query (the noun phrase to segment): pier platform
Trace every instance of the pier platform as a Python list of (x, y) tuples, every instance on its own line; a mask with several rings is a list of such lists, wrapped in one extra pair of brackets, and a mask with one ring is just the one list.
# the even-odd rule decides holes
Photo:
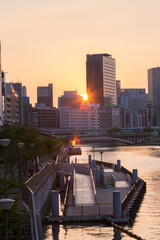
[[(59, 219), (64, 222), (71, 221), (96, 221), (119, 222), (128, 222), (137, 210), (140, 203), (143, 197), (146, 187), (144, 181), (137, 176), (135, 177), (133, 173), (122, 167), (118, 168), (118, 165), (114, 164), (97, 162), (93, 164), (70, 164), (71, 167), (69, 180), (67, 181), (64, 206), (63, 215)], [(116, 191), (120, 196), (119, 203), (115, 203), (114, 194)], [(66, 167), (66, 176), (69, 177), (68, 170), (68, 165), (64, 163), (62, 167), (64, 172)], [(47, 221), (53, 222), (58, 220), (50, 216)], [(115, 213), (117, 206), (118, 206), (119, 216)]]

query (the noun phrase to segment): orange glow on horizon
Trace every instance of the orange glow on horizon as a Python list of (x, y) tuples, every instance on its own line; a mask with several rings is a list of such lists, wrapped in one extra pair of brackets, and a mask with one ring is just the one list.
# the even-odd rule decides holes
[(83, 100), (87, 101), (88, 100), (88, 96), (86, 92), (84, 95), (83, 93)]

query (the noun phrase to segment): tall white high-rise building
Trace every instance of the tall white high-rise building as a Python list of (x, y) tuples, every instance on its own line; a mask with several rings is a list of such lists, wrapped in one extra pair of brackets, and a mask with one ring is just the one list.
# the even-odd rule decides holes
[(105, 104), (116, 104), (116, 66), (115, 59), (110, 55), (106, 53), (104, 54), (99, 54), (87, 55), (86, 69), (87, 71), (87, 88), (88, 100), (93, 103), (100, 103), (102, 107)]

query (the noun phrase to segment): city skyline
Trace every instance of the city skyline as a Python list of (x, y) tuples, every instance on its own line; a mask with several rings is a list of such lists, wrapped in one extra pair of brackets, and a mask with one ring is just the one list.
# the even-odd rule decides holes
[(0, 18), (2, 23), (1, 30), (2, 56), (2, 71), (8, 72), (6, 78), (8, 82), (14, 82), (18, 81), (27, 86), (28, 94), (33, 105), (36, 101), (36, 93), (37, 86), (46, 86), (50, 81), (53, 85), (54, 106), (57, 106), (58, 96), (61, 96), (64, 90), (78, 90), (79, 95), (83, 95), (86, 91), (86, 55), (106, 52), (112, 55), (116, 60), (116, 77), (121, 80), (122, 88), (144, 88), (148, 91), (147, 69), (155, 67), (159, 64), (159, 59), (160, 51), (159, 44), (160, 34), (158, 30), (160, 24), (159, 15), (159, 9), (160, 5), (159, 1), (135, 1), (132, 3), (125, 0), (119, 1), (90, 1), (85, 2), (81, 1), (40, 1), (28, 2), (15, 0), (13, 3), (7, 0), (1, 4), (1, 13)]

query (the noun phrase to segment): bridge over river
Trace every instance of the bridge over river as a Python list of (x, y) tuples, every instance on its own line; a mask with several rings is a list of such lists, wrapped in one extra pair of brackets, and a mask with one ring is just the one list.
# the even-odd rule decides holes
[(113, 141), (111, 140), (116, 141), (124, 142), (124, 143), (132, 145), (133, 144), (137, 144), (142, 142), (151, 138), (151, 132), (139, 132), (129, 131), (131, 130), (126, 131), (126, 130), (119, 133), (108, 133), (107, 130), (101, 130), (103, 129), (95, 130), (97, 129), (91, 130), (87, 130), (89, 129), (84, 130), (66, 129), (60, 129), (58, 130), (57, 130), (45, 132), (44, 133), (54, 136), (61, 136), (59, 137), (70, 139), (75, 137), (75, 136), (84, 143), (89, 142)]
[(119, 141), (130, 145), (137, 144), (138, 144), (145, 141), (146, 140), (150, 140), (151, 136), (151, 133), (142, 132), (139, 132), (135, 133), (108, 133), (104, 134), (100, 133), (97, 133), (90, 135), (79, 136), (79, 139), (84, 143), (93, 142), (97, 142), (114, 141)]

